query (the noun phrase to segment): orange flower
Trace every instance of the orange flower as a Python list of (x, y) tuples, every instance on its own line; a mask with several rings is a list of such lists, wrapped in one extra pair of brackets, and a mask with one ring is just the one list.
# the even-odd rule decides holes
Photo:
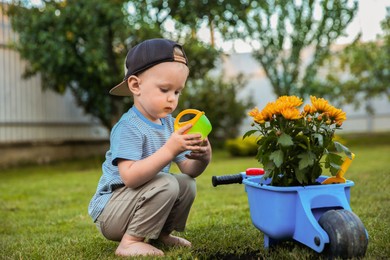
[(264, 108), (261, 113), (262, 113), (263, 117), (266, 121), (268, 121), (272, 119), (274, 115), (278, 114), (278, 109), (276, 104), (272, 102), (269, 102)]
[(255, 123), (262, 124), (268, 121), (272, 121), (277, 115), (281, 115), (285, 118), (289, 120), (295, 120), (304, 117), (308, 115), (314, 116), (316, 114), (315, 118), (320, 121), (324, 120), (324, 123), (329, 124), (336, 124), (341, 125), (346, 119), (346, 113), (340, 109), (336, 108), (328, 103), (328, 101), (322, 98), (318, 98), (314, 96), (310, 96), (311, 104), (306, 104), (302, 110), (302, 112), (299, 112), (298, 107), (302, 105), (303, 103), (302, 99), (296, 96), (281, 96), (274, 102), (269, 102), (261, 111), (256, 107), (247, 114), (253, 118)]
[(258, 108), (256, 107), (254, 108), (250, 111), (249, 110), (248, 115), (252, 117), (256, 117), (256, 115), (260, 113)]
[(302, 105), (303, 103), (302, 99), (296, 96), (280, 96), (276, 101), (277, 104), (282, 105), (280, 106), (284, 108), (287, 107), (298, 107)]
[(253, 117), (255, 122), (261, 124), (265, 122), (264, 118), (262, 114), (258, 109), (256, 106), (255, 108), (251, 110), (248, 114), (249, 116)]
[(295, 108), (284, 108), (281, 112), (281, 113), (285, 119), (294, 120), (296, 120), (302, 118), (302, 116), (299, 110)]
[(328, 112), (329, 117), (335, 121), (335, 122), (339, 122), (341, 123), (347, 119), (346, 114), (343, 110), (335, 108), (336, 107), (331, 107)]
[(259, 113), (254, 119), (256, 123), (262, 124), (265, 123), (266, 119), (263, 117), (262, 113)]
[(331, 105), (329, 105), (328, 101), (322, 98), (318, 98), (314, 96), (310, 96), (310, 99), (313, 106), (319, 113), (326, 112), (327, 112)]
[(316, 112), (316, 108), (313, 106), (308, 105), (310, 104), (306, 104), (304, 107), (304, 112), (307, 114), (314, 114)]

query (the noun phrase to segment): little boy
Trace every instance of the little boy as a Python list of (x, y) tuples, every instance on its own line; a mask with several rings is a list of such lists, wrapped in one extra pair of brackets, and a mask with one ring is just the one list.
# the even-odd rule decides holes
[[(190, 241), (170, 234), (174, 231), (184, 231), (189, 212), (196, 194), (195, 178), (204, 171), (211, 159), (211, 147), (207, 139), (201, 140), (201, 134), (184, 134), (192, 125), (187, 125), (174, 132), (174, 118), (170, 115), (177, 107), (179, 96), (185, 85), (189, 72), (187, 58), (183, 49), (178, 43), (164, 39), (151, 39), (138, 44), (128, 52), (125, 63), (126, 71), (124, 81), (110, 90), (110, 94), (121, 96), (133, 95), (134, 105), (121, 118), (112, 129), (110, 139), (110, 148), (106, 155), (106, 159), (102, 166), (102, 175), (98, 184), (97, 190), (90, 203), (88, 210), (101, 233), (108, 239), (120, 242), (115, 254), (122, 256), (151, 255), (165, 255), (162, 251), (148, 243), (148, 239), (157, 239), (166, 245), (191, 246)], [(177, 164), (182, 174), (170, 174), (169, 171), (172, 160)]]

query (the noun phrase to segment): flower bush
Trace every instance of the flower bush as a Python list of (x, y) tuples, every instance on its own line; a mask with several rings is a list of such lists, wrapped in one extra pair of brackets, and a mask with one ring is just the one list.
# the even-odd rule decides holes
[(272, 178), (270, 185), (277, 186), (285, 186), (312, 185), (316, 184), (316, 180), (322, 173), (323, 167), (329, 170), (332, 175), (336, 175), (343, 161), (341, 151), (351, 158), (351, 153), (348, 148), (334, 140), (335, 131), (340, 128), (342, 124), (346, 119), (346, 113), (343, 111), (329, 104), (326, 99), (310, 96), (311, 103), (304, 106), (302, 110), (299, 109), (303, 103), (302, 99), (296, 96), (281, 96), (274, 102), (268, 103), (261, 112), (257, 107), (248, 112), (254, 121), (252, 125), (256, 128), (245, 133), (244, 138), (256, 133), (260, 135), (257, 141), (258, 149), (256, 157), (258, 161), (262, 164), (265, 170), (264, 178)]

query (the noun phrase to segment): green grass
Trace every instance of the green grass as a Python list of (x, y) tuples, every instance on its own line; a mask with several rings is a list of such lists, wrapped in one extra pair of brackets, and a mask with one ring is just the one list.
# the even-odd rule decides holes
[[(27, 166), (5, 170), (0, 173), (0, 259), (113, 259), (117, 243), (104, 239), (97, 230), (87, 213), (88, 203), (95, 190), (100, 174), (101, 158), (81, 161), (63, 162), (41, 166)], [(198, 192), (187, 225), (187, 231), (182, 235), (193, 243), (193, 249), (175, 248), (163, 248), (167, 258), (178, 259), (198, 258), (203, 259), (239, 258), (243, 259), (254, 258), (281, 259), (318, 259), (318, 254), (302, 245), (292, 242), (284, 242), (271, 251), (263, 250), (263, 234), (252, 225), (244, 185), (230, 185), (213, 188), (211, 184), (211, 176), (237, 173), (249, 167), (258, 167), (254, 158), (231, 158), (223, 151), (215, 151), (213, 161), (204, 174), (197, 178)], [(370, 235), (369, 245), (366, 255), (367, 259), (384, 259), (390, 257), (390, 173), (388, 165), (390, 150), (390, 135), (383, 135), (379, 141), (377, 137), (352, 138), (346, 142), (357, 156), (345, 177), (355, 182), (355, 186), (351, 188), (351, 207), (363, 222)], [(262, 202), (268, 208), (267, 202)]]

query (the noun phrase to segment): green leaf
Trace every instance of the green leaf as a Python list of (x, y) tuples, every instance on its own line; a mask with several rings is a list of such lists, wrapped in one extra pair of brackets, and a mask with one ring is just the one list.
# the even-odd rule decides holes
[(298, 146), (304, 149), (304, 150), (308, 149), (309, 145), (309, 138), (306, 136), (302, 135), (298, 135), (294, 138), (297, 143), (298, 141)]
[(318, 141), (318, 145), (322, 147), (324, 143), (323, 140), (323, 136), (321, 134), (317, 133), (316, 133), (312, 135), (313, 137), (316, 141), (317, 143)]
[(302, 153), (298, 155), (298, 158), (302, 159), (299, 162), (299, 170), (301, 170), (305, 168), (314, 164), (315, 160), (315, 154), (309, 151), (309, 152)]
[(334, 142), (335, 147), (338, 153), (339, 152), (343, 152), (351, 159), (352, 159), (352, 155), (350, 150), (345, 146), (338, 142)]
[(328, 153), (325, 160), (325, 167), (329, 169), (332, 175), (335, 176), (339, 170), (340, 168), (340, 166), (343, 162), (342, 158), (340, 155), (333, 153)]
[(285, 133), (282, 133), (278, 138), (278, 143), (284, 147), (292, 146), (294, 144), (292, 140), (292, 137), (289, 135)]
[(322, 174), (322, 169), (320, 164), (318, 163), (317, 163), (313, 165), (311, 172), (311, 180), (310, 178), (311, 183), (314, 183), (317, 178)]
[(258, 131), (259, 130), (251, 130), (247, 131), (243, 136), (243, 139), (245, 139), (245, 138), (250, 136)]
[(296, 179), (297, 179), (299, 183), (303, 183), (305, 179), (305, 171), (301, 170), (296, 170), (295, 173)]
[(281, 150), (277, 150), (275, 151), (270, 154), (270, 158), (274, 163), (277, 166), (275, 167), (280, 167), (282, 165), (283, 161), (283, 152)]

